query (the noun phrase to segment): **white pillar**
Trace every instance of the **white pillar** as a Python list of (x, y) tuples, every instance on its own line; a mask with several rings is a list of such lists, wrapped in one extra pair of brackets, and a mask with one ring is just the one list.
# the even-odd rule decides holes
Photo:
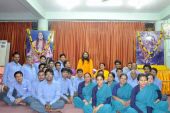
[(162, 25), (163, 21), (156, 21), (155, 24), (155, 31), (160, 31), (161, 29), (161, 23)]
[[(165, 54), (164, 59), (165, 64), (169, 69), (170, 67), (170, 39), (168, 38), (169, 39), (165, 39), (164, 42), (164, 56)], [(161, 29), (162, 22), (163, 23), (168, 23), (166, 22), (170, 23), (170, 18), (169, 20), (159, 21), (155, 22), (155, 31), (160, 31)]]
[(48, 20), (46, 19), (39, 19), (38, 22), (38, 30), (48, 30)]

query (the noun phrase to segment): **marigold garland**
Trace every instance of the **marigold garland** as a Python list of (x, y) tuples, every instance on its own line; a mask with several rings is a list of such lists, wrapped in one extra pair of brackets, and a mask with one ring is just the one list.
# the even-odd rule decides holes
[(147, 54), (145, 58), (148, 59), (149, 58), (153, 58), (154, 56), (154, 52), (156, 52), (158, 48), (161, 44), (161, 41), (163, 37), (163, 33), (161, 30), (160, 35), (156, 44), (155, 45), (155, 46), (152, 52), (148, 51), (144, 44), (143, 44), (140, 34), (140, 32), (137, 32), (137, 38), (139, 45), (142, 50), (143, 51)]
[[(43, 54), (46, 53), (46, 52), (48, 49), (49, 48), (52, 37), (51, 33), (49, 34), (46, 45), (45, 46), (42, 51), (38, 51), (35, 46), (34, 44), (33, 46), (33, 42), (30, 29), (25, 30), (27, 31), (27, 35), (29, 39), (32, 50), (33, 48), (34, 53), (36, 53), (37, 56), (38, 54), (38, 56)], [(35, 54), (34, 54), (34, 55), (35, 55)]]

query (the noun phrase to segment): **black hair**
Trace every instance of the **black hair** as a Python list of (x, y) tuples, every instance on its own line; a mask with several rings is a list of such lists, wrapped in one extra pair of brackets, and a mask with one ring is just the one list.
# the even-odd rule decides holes
[(68, 68), (62, 68), (61, 70), (62, 74), (64, 72), (70, 73), (69, 72)]
[(103, 64), (105, 67), (105, 63), (100, 63), (99, 65)]
[(123, 72), (122, 68), (118, 68), (117, 67), (116, 72), (119, 70), (121, 70)]
[(55, 61), (55, 66), (58, 64), (60, 64), (61, 67), (61, 63), (57, 61), (56, 63)]
[(67, 62), (70, 62), (67, 60), (63, 62), (64, 67), (65, 67)]
[(102, 77), (104, 81), (104, 79), (105, 79), (103, 74), (97, 74), (96, 79), (99, 77)]
[(88, 72), (83, 75), (85, 76), (87, 74), (91, 76), (89, 77), (92, 77), (90, 73)]
[(108, 73), (110, 74), (114, 77), (112, 78), (115, 78), (115, 74), (112, 72)]
[(141, 77), (145, 77), (148, 81), (148, 78), (146, 74), (140, 73), (137, 77), (138, 82), (139, 81)]
[(49, 63), (52, 62), (54, 63), (54, 60), (51, 59), (50, 58)]
[(15, 79), (17, 74), (21, 74), (23, 77), (23, 73), (20, 71), (16, 71), (14, 74)]
[(54, 73), (52, 69), (48, 68), (47, 68), (45, 72), (45, 76), (47, 73), (48, 72), (50, 72), (53, 76), (54, 74)]
[(150, 76), (154, 77), (153, 78), (154, 81), (155, 77), (153, 74), (149, 74), (148, 73), (147, 78)]
[(121, 66), (121, 61), (119, 60), (115, 60), (114, 64), (116, 65), (116, 63), (119, 63)]
[(42, 71), (41, 69), (38, 73), (38, 77), (39, 75), (39, 73), (44, 73), (43, 69)]
[(132, 62), (128, 62), (128, 64), (132, 64)]
[[(86, 59), (89, 63), (90, 58), (89, 57), (89, 53), (85, 51), (86, 52), (83, 52), (82, 57), (82, 58), (83, 64)], [(88, 54), (88, 57), (86, 58), (84, 58), (84, 53), (86, 53)]]
[(151, 70), (151, 66), (149, 64), (145, 64), (143, 67), (144, 70), (146, 66), (147, 67)]
[(127, 74), (123, 73), (120, 75), (120, 79), (122, 76), (125, 76), (127, 80), (128, 78)]
[(157, 74), (158, 70), (155, 68), (151, 68), (151, 70), (154, 70)]
[(64, 53), (62, 53), (59, 55), (61, 59), (62, 55), (63, 56), (67, 57), (66, 56)]
[(47, 59), (46, 58), (46, 56), (42, 55), (41, 54), (40, 59), (43, 58)]
[(98, 75), (101, 71), (104, 75), (104, 71), (102, 70), (98, 70), (97, 73)]
[(80, 72), (84, 73), (83, 72), (83, 69), (79, 68), (78, 70), (77, 68), (77, 73)]
[(38, 67), (39, 70), (41, 66), (44, 65), (45, 68), (46, 64), (44, 63), (40, 63)]
[(16, 55), (20, 55), (20, 53), (19, 52), (15, 52), (11, 55), (14, 57)]
[(73, 74), (72, 70), (68, 68), (67, 69), (69, 74)]

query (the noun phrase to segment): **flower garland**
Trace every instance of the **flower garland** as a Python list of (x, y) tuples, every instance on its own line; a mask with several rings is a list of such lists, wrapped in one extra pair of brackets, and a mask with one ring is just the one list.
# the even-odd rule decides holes
[(142, 41), (142, 39), (140, 35), (140, 32), (137, 32), (137, 38), (139, 45), (143, 52), (145, 52), (146, 56), (145, 58), (148, 59), (149, 58), (153, 58), (154, 57), (154, 53), (159, 49), (157, 48), (161, 45), (161, 41), (163, 37), (163, 33), (164, 32), (160, 31), (160, 35), (156, 44), (155, 45), (155, 46), (152, 52), (148, 51), (146, 47), (144, 45)]
[[(29, 39), (31, 47), (36, 54), (37, 56), (38, 54), (38, 56), (43, 54), (46, 53), (46, 52), (48, 49), (49, 48), (52, 37), (51, 33), (49, 34), (46, 45), (45, 46), (42, 51), (38, 51), (36, 47), (33, 43), (33, 42), (30, 29), (25, 30), (27, 31), (27, 35)], [(35, 55), (35, 54), (34, 53), (34, 55)]]

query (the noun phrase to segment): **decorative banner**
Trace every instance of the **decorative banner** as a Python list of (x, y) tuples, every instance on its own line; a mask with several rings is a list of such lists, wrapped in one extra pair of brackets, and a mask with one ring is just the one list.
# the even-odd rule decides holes
[(152, 31), (146, 32), (148, 31), (144, 31), (142, 32), (137, 32), (137, 39), (136, 56), (137, 64), (151, 64), (164, 65), (164, 44), (163, 33), (158, 31)]
[(164, 34), (165, 38), (170, 38), (170, 23), (164, 23), (163, 22), (162, 27)]
[(45, 57), (52, 58), (53, 56), (53, 32), (49, 31), (45, 31), (33, 30), (27, 29), (27, 33), (26, 46), (26, 55), (29, 56), (33, 56), (33, 58), (34, 62), (38, 62), (39, 61), (39, 57), (42, 55), (47, 56)]

